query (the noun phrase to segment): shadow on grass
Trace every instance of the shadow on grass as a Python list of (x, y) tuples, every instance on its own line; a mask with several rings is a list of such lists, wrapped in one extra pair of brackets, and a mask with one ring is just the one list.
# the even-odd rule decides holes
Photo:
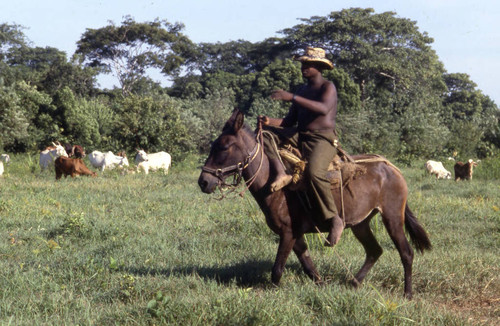
[[(175, 277), (195, 275), (205, 280), (212, 280), (222, 285), (228, 285), (235, 284), (239, 287), (246, 288), (250, 287), (257, 288), (275, 288), (271, 281), (271, 273), (273, 261), (253, 260), (233, 264), (234, 265), (203, 267), (190, 265), (168, 269), (159, 269), (144, 267), (125, 267), (120, 269), (120, 271), (140, 276), (159, 275), (167, 278), (172, 276)], [(342, 272), (331, 274), (323, 275), (323, 285), (332, 284), (345, 284), (352, 288), (352, 277)], [(300, 264), (296, 263), (287, 263), (284, 274), (292, 274), (298, 277), (305, 277), (309, 282), (309, 278), (305, 274)]]
[[(205, 267), (195, 266), (189, 266), (177, 267), (169, 269), (160, 269), (141, 267), (136, 267), (122, 268), (124, 272), (142, 276), (149, 275), (162, 275), (166, 277), (175, 276), (181, 276), (196, 275), (207, 280), (214, 280), (221, 284), (227, 285), (232, 284), (242, 287), (268, 287), (273, 286), (270, 279), (273, 262), (269, 261), (264, 261), (252, 260), (238, 263), (233, 265)], [(293, 273), (299, 275), (304, 275), (301, 266), (298, 264), (292, 263), (287, 265), (286, 273)]]

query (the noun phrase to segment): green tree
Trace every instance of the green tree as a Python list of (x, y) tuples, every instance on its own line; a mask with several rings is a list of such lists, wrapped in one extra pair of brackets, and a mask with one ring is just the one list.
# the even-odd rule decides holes
[(104, 115), (98, 114), (104, 111), (95, 101), (90, 101), (77, 97), (69, 87), (65, 87), (56, 93), (53, 104), (57, 107), (58, 117), (58, 125), (62, 128), (61, 132), (64, 137), (63, 140), (72, 143), (76, 143), (88, 147), (94, 147), (100, 144), (101, 138), (100, 127), (102, 127), (98, 119)]
[(221, 71), (238, 75), (253, 73), (261, 71), (274, 61), (279, 60), (283, 60), (291, 57), (291, 46), (280, 38), (269, 38), (261, 42), (254, 43), (244, 40), (232, 41), (224, 43), (201, 43), (198, 47), (197, 59), (193, 62), (191, 70), (199, 71), (203, 74)]
[(25, 35), (22, 30), (25, 28), (20, 25), (3, 23), (0, 26), (0, 62), (4, 61), (8, 57), (11, 50), (20, 47), (27, 46), (28, 41)]
[(184, 27), (181, 23), (172, 24), (165, 20), (156, 19), (152, 22), (138, 23), (127, 15), (119, 27), (112, 23), (105, 27), (97, 29), (87, 29), (79, 41), (76, 53), (81, 55), (88, 66), (101, 68), (103, 73), (113, 73), (119, 81), (124, 96), (131, 93), (134, 85), (140, 79), (145, 77), (148, 68), (158, 68), (164, 75), (173, 76), (180, 72), (181, 66), (194, 55), (195, 48), (191, 41), (181, 32)]
[(220, 71), (239, 75), (248, 73), (252, 71), (253, 65), (248, 54), (253, 48), (254, 44), (248, 41), (239, 40), (225, 43), (201, 43), (199, 46), (199, 55), (196, 61), (195, 69), (200, 71), (202, 74), (209, 73), (214, 73)]
[(0, 26), (0, 79), (4, 85), (10, 85), (16, 82), (15, 73), (11, 68), (8, 63), (12, 51), (20, 47), (27, 46), (28, 41), (22, 30), (24, 29), (21, 25), (1, 23)]
[(7, 148), (11, 148), (28, 137), (28, 130), (29, 122), (26, 116), (19, 106), (21, 101), (13, 87), (6, 87), (0, 84), (0, 149)]
[(443, 97), (445, 122), (453, 133), (453, 136), (449, 140), (448, 146), (451, 151), (458, 151), (459, 155), (468, 156), (476, 156), (484, 157), (494, 154), (494, 147), (500, 145), (500, 133), (499, 122), (500, 112), (494, 102), (477, 89), (477, 85), (473, 82), (467, 74), (453, 73), (455, 74), (445, 74), (444, 77), (447, 87), (447, 91)]
[(221, 89), (215, 90), (204, 98), (193, 99), (178, 101), (178, 105), (181, 113), (181, 118), (188, 131), (189, 137), (189, 145), (188, 152), (201, 153), (208, 153), (212, 142), (220, 133), (225, 123), (233, 110), (235, 106), (235, 95), (232, 89)]
[(82, 95), (92, 95), (94, 91), (94, 86), (96, 73), (93, 69), (85, 68), (78, 64), (76, 60), (68, 61), (65, 53), (55, 48), (49, 47), (31, 47), (29, 42), (22, 31), (23, 27), (18, 25), (0, 24), (0, 78), (3, 79), (5, 84), (9, 85), (21, 80), (37, 86), (38, 90), (52, 95), (64, 86), (69, 86), (76, 93)]
[(346, 70), (349, 74), (360, 87), (362, 94), (362, 100), (374, 95), (366, 89), (367, 83), (373, 83), (376, 88), (384, 87), (392, 91), (400, 89), (404, 91), (414, 86), (416, 82), (429, 83), (433, 86), (437, 86), (442, 90), (444, 85), (441, 79), (443, 68), (436, 55), (429, 45), (434, 41), (425, 33), (420, 33), (415, 21), (396, 17), (394, 12), (375, 14), (373, 9), (352, 8), (337, 12), (333, 12), (325, 17), (313, 17), (309, 19), (302, 19), (303, 23), (282, 31), (288, 42), (293, 43), (296, 49), (301, 49), (306, 45), (320, 45), (332, 56), (336, 65)]
[[(15, 152), (21, 152), (36, 149), (43, 141), (48, 139), (55, 140), (58, 134), (59, 129), (50, 116), (40, 116), (40, 108), (46, 108), (50, 107), (52, 99), (46, 94), (38, 91), (35, 86), (29, 85), (24, 80), (7, 87), (0, 82), (0, 146)], [(39, 124), (40, 120), (46, 118), (46, 124)]]
[(64, 87), (69, 87), (77, 94), (81, 96), (88, 96), (96, 94), (94, 86), (97, 73), (94, 69), (84, 67), (77, 63), (76, 57), (69, 63), (65, 53), (55, 48), (47, 47), (43, 48), (22, 46), (14, 49), (10, 53), (7, 62), (11, 69), (15, 69), (14, 73), (17, 80), (24, 80), (36, 86), (40, 90), (52, 95)]
[(165, 95), (154, 95), (142, 97), (141, 96), (131, 95), (121, 101), (115, 108), (116, 117), (114, 131), (115, 136), (125, 148), (131, 149), (140, 148), (150, 152), (163, 151), (167, 151), (176, 159), (182, 158), (190, 151), (191, 145), (187, 127), (181, 117), (179, 108), (174, 100)]

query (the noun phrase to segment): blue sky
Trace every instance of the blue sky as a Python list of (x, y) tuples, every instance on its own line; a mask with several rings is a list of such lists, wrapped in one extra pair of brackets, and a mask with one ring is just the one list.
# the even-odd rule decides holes
[[(1, 0), (0, 23), (15, 23), (26, 27), (25, 33), (35, 46), (51, 46), (67, 52), (69, 57), (76, 50), (76, 43), (87, 28), (99, 28), (108, 25), (110, 20), (119, 24), (124, 16), (129, 15), (138, 22), (154, 20), (156, 18), (165, 19), (171, 22), (181, 22), (185, 24), (184, 32), (193, 42), (222, 42), (241, 39), (254, 42), (261, 41), (268, 37), (279, 36), (278, 31), (299, 24), (299, 18), (309, 18), (313, 16), (326, 16), (331, 12), (353, 7), (372, 8), (378, 13), (392, 11), (399, 17), (406, 18), (416, 21), (420, 31), (428, 33), (434, 39), (433, 48), (449, 73), (467, 73), (484, 93), (500, 105), (500, 88), (496, 83), (500, 68), (500, 0), (384, 0), (380, 1), (360, 0), (272, 0), (255, 0), (249, 1), (229, 0), (90, 0)], [(107, 87), (110, 80), (102, 79), (101, 83)]]

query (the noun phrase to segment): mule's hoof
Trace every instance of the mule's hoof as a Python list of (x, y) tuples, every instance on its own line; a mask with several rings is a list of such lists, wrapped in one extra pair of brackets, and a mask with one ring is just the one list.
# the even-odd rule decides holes
[(404, 295), (405, 299), (410, 300), (412, 300), (413, 296), (411, 292), (407, 293), (404, 293)]
[(317, 278), (319, 279), (314, 280), (314, 284), (318, 286), (324, 286), (326, 284), (321, 278)]
[(355, 288), (357, 289), (361, 284), (360, 282), (357, 281), (359, 280), (353, 279), (349, 281), (349, 284)]
[(281, 189), (291, 183), (292, 179), (292, 176), (287, 174), (280, 177), (270, 185), (271, 192), (275, 192)]

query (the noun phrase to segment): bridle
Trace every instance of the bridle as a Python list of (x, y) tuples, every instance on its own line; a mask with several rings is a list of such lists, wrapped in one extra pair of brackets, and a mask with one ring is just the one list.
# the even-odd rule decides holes
[[(247, 168), (251, 162), (255, 159), (258, 153), (261, 146), (257, 141), (255, 146), (251, 152), (246, 156), (244, 160), (236, 164), (221, 168), (216, 169), (205, 166), (201, 167), (202, 171), (206, 172), (216, 177), (221, 181), (220, 186), (238, 186), (241, 181), (242, 177), (243, 170)], [(224, 180), (231, 176), (235, 177), (233, 178), (233, 183), (227, 184)]]
[[(256, 144), (252, 150), (247, 155), (244, 160), (236, 164), (221, 168), (216, 169), (205, 166), (201, 168), (203, 172), (209, 173), (219, 179), (218, 187), (223, 191), (230, 188), (230, 192), (234, 191), (237, 186), (241, 183), (243, 171), (255, 160), (259, 152), (261, 152), (261, 159), (257, 170), (254, 175), (247, 180), (245, 189), (238, 195), (243, 196), (244, 192), (250, 187), (261, 169), (263, 158), (263, 150), (261, 130), (260, 127), (257, 135)], [(226, 183), (226, 179), (233, 175), (233, 179), (231, 183)], [(226, 196), (224, 194), (221, 199)]]

